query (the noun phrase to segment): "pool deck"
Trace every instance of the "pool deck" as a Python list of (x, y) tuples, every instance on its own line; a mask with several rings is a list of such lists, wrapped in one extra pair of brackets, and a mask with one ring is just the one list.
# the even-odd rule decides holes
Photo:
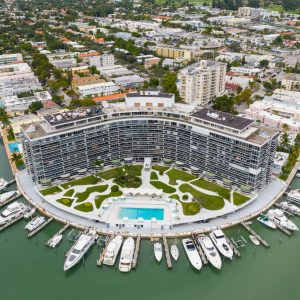
[(69, 223), (73, 226), (82, 229), (89, 227), (95, 227), (99, 233), (109, 235), (118, 232), (124, 235), (132, 236), (141, 235), (145, 238), (149, 237), (166, 235), (171, 237), (188, 236), (192, 234), (208, 232), (218, 228), (225, 228), (230, 227), (253, 218), (272, 206), (285, 192), (287, 184), (279, 180), (274, 179), (260, 192), (256, 200), (241, 208), (238, 211), (229, 213), (225, 215), (213, 218), (207, 222), (195, 222), (175, 225), (175, 224), (158, 228), (144, 228), (120, 227), (113, 227), (106, 223), (102, 222), (95, 222), (95, 219), (89, 218), (82, 213), (79, 215), (66, 210), (61, 209), (57, 206), (51, 204), (41, 197), (36, 191), (30, 177), (25, 170), (16, 173), (16, 181), (20, 190), (28, 201), (39, 209), (42, 213), (52, 217), (58, 221), (64, 223)]
[[(11, 161), (11, 153), (8, 144), (10, 143), (7, 138), (7, 130), (5, 128), (1, 128), (1, 134), (3, 141), (4, 147), (5, 145), (6, 154), (8, 158), (9, 164), (14, 175), (19, 171), (17, 168), (15, 163)], [(15, 142), (17, 141), (13, 141), (11, 142)]]

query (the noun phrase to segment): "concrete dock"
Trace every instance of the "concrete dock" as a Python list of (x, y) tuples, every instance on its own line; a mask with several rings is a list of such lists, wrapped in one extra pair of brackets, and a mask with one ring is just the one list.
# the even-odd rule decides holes
[(166, 261), (168, 269), (172, 269), (172, 263), (169, 249), (167, 239), (165, 235), (162, 236), (163, 239), (164, 253), (165, 251)]
[(194, 235), (192, 235), (192, 238), (197, 249), (199, 253), (201, 259), (204, 265), (207, 265), (208, 263), (207, 257), (206, 256), (203, 251), (200, 245), (196, 236)]
[(241, 224), (242, 228), (243, 227), (252, 235), (258, 239), (256, 240), (259, 240), (261, 244), (267, 248), (270, 247), (269, 243), (262, 237), (257, 233), (247, 224), (243, 222)]
[(97, 265), (100, 266), (102, 265), (106, 251), (109, 244), (113, 239), (114, 237), (114, 235), (111, 235), (105, 246), (105, 247), (101, 253), (99, 259), (97, 261)]
[(141, 235), (138, 235), (136, 241), (135, 249), (133, 258), (132, 267), (133, 268), (135, 269), (137, 265), (139, 252), (140, 248), (141, 239)]

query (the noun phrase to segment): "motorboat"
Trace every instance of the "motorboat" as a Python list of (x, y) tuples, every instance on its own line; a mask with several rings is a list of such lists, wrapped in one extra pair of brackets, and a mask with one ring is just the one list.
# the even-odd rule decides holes
[(0, 217), (0, 225), (3, 225), (19, 217), (25, 213), (28, 209), (28, 207), (24, 204), (20, 202), (14, 202), (10, 204), (9, 204), (4, 211), (1, 212)]
[(299, 179), (300, 175), (300, 173), (299, 171), (296, 175), (296, 177), (298, 177)]
[(47, 219), (43, 216), (39, 216), (35, 218), (28, 223), (25, 227), (25, 229), (31, 232), (33, 231), (43, 224), (46, 220)]
[(293, 189), (295, 190), (291, 190), (287, 195), (287, 200), (290, 201), (291, 201), (297, 204), (300, 204), (300, 189)]
[(178, 260), (179, 255), (179, 251), (178, 247), (174, 244), (175, 245), (172, 245), (170, 250), (172, 258), (176, 261)]
[(218, 229), (213, 231), (209, 234), (209, 235), (211, 239), (221, 254), (225, 257), (232, 259), (233, 257), (233, 251), (229, 244), (227, 239), (222, 230)]
[(260, 241), (253, 235), (249, 235), (249, 238), (254, 245), (259, 246), (260, 245)]
[(103, 264), (108, 265), (114, 265), (123, 241), (123, 237), (121, 235), (117, 235), (117, 236), (113, 238), (111, 242), (108, 244), (104, 257)]
[(61, 241), (63, 237), (63, 235), (61, 234), (57, 235), (56, 235), (49, 241), (48, 246), (52, 248), (55, 248)]
[(294, 230), (299, 230), (297, 226), (285, 216), (283, 211), (279, 209), (270, 209), (267, 214), (268, 218), (272, 221), (277, 225), (281, 226), (289, 230), (296, 231)]
[(300, 214), (300, 208), (297, 206), (287, 201), (282, 201), (284, 202), (279, 203), (279, 206), (283, 209), (288, 211), (292, 213), (299, 214)]
[(0, 194), (0, 205), (3, 205), (4, 204), (6, 200), (10, 199), (16, 192), (17, 191), (9, 191), (7, 192), (6, 192), (2, 194)]
[(162, 248), (162, 244), (158, 242), (157, 242), (155, 243), (154, 244), (154, 254), (157, 261), (158, 262), (160, 262), (162, 258), (163, 251)]
[(123, 244), (121, 252), (121, 255), (119, 263), (119, 270), (122, 272), (129, 272), (131, 269), (133, 258), (134, 253), (135, 245), (134, 239), (132, 237), (128, 237)]
[(0, 191), (6, 188), (8, 184), (8, 181), (4, 180), (6, 179), (0, 178)]
[(78, 239), (67, 254), (64, 265), (64, 271), (66, 271), (76, 265), (95, 242), (98, 237), (98, 236), (95, 230), (91, 229), (86, 233), (82, 233)]
[(270, 228), (275, 229), (276, 229), (276, 227), (275, 223), (270, 220), (267, 215), (263, 214), (261, 214), (258, 218), (257, 216), (257, 220), (261, 223), (265, 225)]
[(198, 235), (197, 238), (198, 243), (199, 243), (203, 250), (208, 260), (215, 268), (220, 269), (221, 269), (222, 263), (222, 261), (217, 249), (210, 238), (208, 236), (204, 235)]
[(195, 269), (200, 270), (202, 267), (202, 261), (200, 257), (199, 253), (192, 239), (186, 238), (187, 239), (183, 239), (182, 242), (184, 248), (190, 262)]
[(27, 219), (28, 219), (33, 216), (33, 215), (36, 211), (36, 208), (32, 208), (31, 210), (24, 214), (24, 218)]

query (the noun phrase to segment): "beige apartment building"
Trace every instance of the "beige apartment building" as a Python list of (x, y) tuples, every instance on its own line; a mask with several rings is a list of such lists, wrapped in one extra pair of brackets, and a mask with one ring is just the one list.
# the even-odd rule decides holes
[(300, 91), (300, 74), (286, 74), (284, 78), (282, 80), (282, 85), (286, 90), (291, 91)]
[(184, 49), (169, 47), (165, 47), (161, 46), (156, 48), (156, 53), (160, 56), (170, 58), (175, 58), (173, 59), (179, 58), (183, 58), (187, 60), (191, 60), (193, 57), (193, 52), (192, 50)]

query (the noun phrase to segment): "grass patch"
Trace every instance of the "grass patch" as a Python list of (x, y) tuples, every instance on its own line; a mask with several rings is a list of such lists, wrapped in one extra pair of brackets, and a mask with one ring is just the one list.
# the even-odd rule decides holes
[(71, 190), (67, 190), (64, 195), (66, 197), (72, 197), (74, 193), (74, 189), (69, 189)]
[(48, 188), (41, 191), (40, 192), (41, 194), (45, 196), (55, 194), (61, 192), (62, 190), (61, 188), (57, 186), (53, 186), (53, 187)]
[(75, 180), (62, 184), (60, 185), (65, 189), (66, 189), (73, 186), (86, 185), (90, 185), (97, 184), (99, 180), (94, 176), (88, 176), (83, 178)]
[(210, 210), (218, 210), (223, 208), (225, 204), (223, 199), (219, 196), (214, 196), (205, 194), (193, 188), (191, 185), (187, 184), (182, 184), (179, 188), (181, 192), (186, 193), (188, 193), (192, 194), (193, 198), (197, 200), (203, 208)]
[(169, 197), (169, 198), (174, 199), (179, 201), (180, 199), (179, 195), (175, 194), (174, 194), (170, 196)]
[(72, 204), (74, 200), (72, 199), (66, 198), (63, 198), (59, 199), (56, 201), (68, 207), (70, 207)]
[(101, 172), (96, 175), (98, 175), (104, 179), (107, 180), (113, 179), (118, 177), (122, 175), (123, 171), (124, 168), (125, 170), (125, 172), (123, 173), (128, 174), (134, 176), (141, 176), (141, 174), (143, 166), (141, 165), (127, 165), (123, 167), (119, 167), (111, 169)]
[(233, 195), (233, 203), (236, 205), (240, 205), (246, 202), (251, 198), (244, 195), (234, 192)]
[(107, 190), (108, 186), (109, 185), (102, 185), (98, 186), (95, 186), (87, 188), (85, 191), (80, 193), (76, 193), (75, 197), (77, 197), (76, 203), (77, 202), (82, 202), (88, 198), (91, 193), (96, 192), (101, 193)]
[(162, 189), (164, 193), (166, 193), (170, 194), (176, 192), (176, 189), (160, 181), (150, 181), (150, 182), (154, 187), (158, 189)]
[(177, 180), (188, 181), (192, 180), (197, 178), (197, 177), (193, 175), (188, 173), (181, 170), (175, 169), (171, 169), (171, 170), (167, 172), (167, 174), (169, 177), (169, 182), (171, 185), (175, 185), (177, 184), (176, 182)]
[(170, 168), (166, 166), (154, 165), (156, 166), (152, 166), (152, 169), (158, 171), (160, 175), (163, 175), (165, 171), (166, 171)]
[(104, 171), (97, 174), (98, 175), (102, 178), (106, 180), (114, 179), (115, 178), (121, 173), (121, 169), (123, 168), (119, 167), (117, 168), (115, 168)]
[(117, 197), (122, 195), (123, 194), (122, 191), (118, 191), (120, 190), (113, 192), (112, 192), (108, 194), (104, 195), (100, 195), (95, 198), (95, 204), (97, 208), (97, 209), (101, 207), (102, 202), (108, 198), (113, 197)]
[(202, 178), (200, 178), (197, 180), (190, 183), (192, 184), (199, 187), (210, 191), (215, 192), (219, 194), (220, 193), (227, 193), (229, 190), (219, 185), (208, 181)]
[(115, 183), (124, 188), (137, 188), (141, 186), (142, 184), (142, 180), (140, 177), (132, 175), (125, 175), (117, 177), (114, 181)]
[(152, 171), (151, 173), (150, 180), (158, 180), (158, 176), (156, 172)]
[(186, 215), (194, 215), (200, 212), (200, 203), (198, 202), (184, 203), (186, 202), (180, 202), (182, 206), (183, 210), (183, 214)]
[(77, 210), (84, 212), (89, 212), (93, 211), (93, 207), (92, 203), (88, 202), (87, 202), (80, 204), (74, 207)]

